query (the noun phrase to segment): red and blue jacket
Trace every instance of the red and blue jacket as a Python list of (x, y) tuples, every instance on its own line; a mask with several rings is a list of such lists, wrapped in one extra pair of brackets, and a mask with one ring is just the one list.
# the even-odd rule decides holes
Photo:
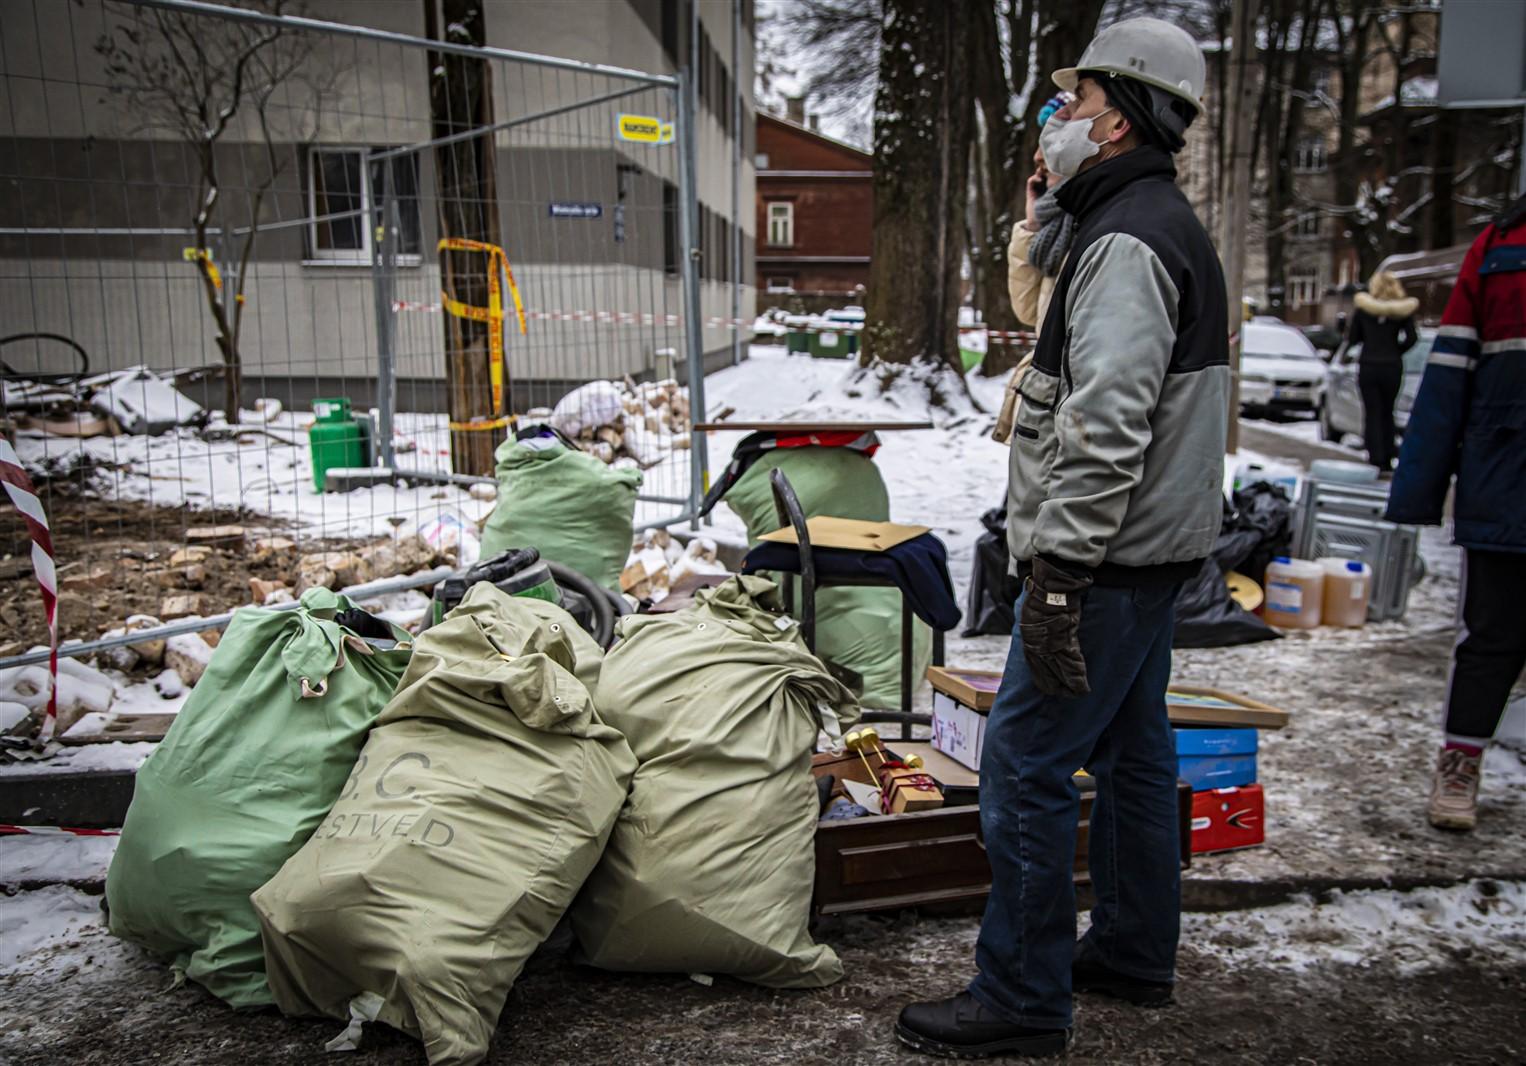
[(1455, 477), (1454, 522), (1456, 543), (1470, 549), (1526, 552), (1526, 223), (1525, 198), (1481, 234), (1468, 251), (1432, 348), (1407, 426), (1387, 510), (1389, 521), (1413, 524), (1439, 524), (1448, 488)]

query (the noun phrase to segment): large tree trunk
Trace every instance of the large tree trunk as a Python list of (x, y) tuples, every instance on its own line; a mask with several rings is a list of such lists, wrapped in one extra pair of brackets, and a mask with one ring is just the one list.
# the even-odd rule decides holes
[[(980, 308), (987, 325), (994, 330), (1014, 330), (1025, 324), (1018, 323), (1008, 295), (1006, 250), (1012, 227), (1023, 219), (1026, 179), (1031, 173), (1038, 142), (1038, 114), (1047, 100), (1058, 91), (1048, 77), (1053, 70), (1072, 65), (1093, 37), (1105, 0), (1011, 0), (1008, 19), (1011, 59), (1011, 80), (1003, 70), (993, 4), (973, 4), (974, 90), (985, 128), (984, 161), (989, 199), (983, 234), (977, 234), (979, 256), (971, 255)], [(981, 371), (988, 375), (1005, 375), (1021, 358), (1026, 350), (1017, 344), (992, 340)], [(1011, 103), (1033, 79), (1023, 115), (1011, 115)], [(1029, 68), (1030, 51), (1037, 63)]]
[[(977, 198), (970, 256), (976, 306), (990, 331), (1008, 333), (1021, 328), (1010, 301), (1007, 283), (1007, 246), (1013, 225), (1020, 219), (1022, 208), (1021, 184), (1029, 171), (1015, 155), (1021, 139), (1010, 106), (1012, 90), (1002, 59), (994, 2), (972, 5), (972, 89), (981, 124), (980, 135), (972, 147), (979, 167), (973, 177)], [(1015, 342), (1006, 337), (992, 337), (982, 367), (984, 374), (993, 375), (1008, 372), (1023, 354)], [(1012, 55), (1013, 78), (1020, 81), (1027, 73), (1027, 43), (1014, 40)]]
[(973, 113), (968, 59), (970, 14), (967, 4), (946, 4), (939, 0), (887, 0), (875, 112), (874, 227), (864, 358), (904, 364), (919, 359), (940, 360), (957, 370), (961, 368), (957, 339), (968, 181), (969, 143)]
[[(452, 470), (458, 474), (491, 475), (495, 448), (508, 431), (495, 421), (508, 413), (508, 371), (504, 359), (502, 399), (495, 405), (491, 380), (490, 323), (446, 313), (443, 317), (449, 421), (456, 426), (476, 422), (492, 428), (451, 429)], [(500, 245), (493, 137), (482, 135), (435, 148), (438, 212), (441, 237), (463, 238)], [(491, 69), (486, 61), (454, 54), (429, 53), (432, 137), (440, 138), (493, 123)], [(491, 274), (498, 267), (489, 255), (473, 251), (445, 251), (440, 254), (443, 290), (453, 299), (473, 308), (489, 307)], [(449, 41), (485, 45), (484, 0), (424, 0), (427, 35)]]

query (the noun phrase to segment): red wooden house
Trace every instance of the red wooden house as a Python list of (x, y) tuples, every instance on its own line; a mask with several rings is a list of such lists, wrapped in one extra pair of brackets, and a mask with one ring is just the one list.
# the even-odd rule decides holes
[(766, 303), (770, 292), (834, 297), (844, 302), (862, 303), (862, 289), (868, 284), (873, 220), (872, 156), (797, 123), (760, 113), (757, 117), (757, 274), (761, 303)]

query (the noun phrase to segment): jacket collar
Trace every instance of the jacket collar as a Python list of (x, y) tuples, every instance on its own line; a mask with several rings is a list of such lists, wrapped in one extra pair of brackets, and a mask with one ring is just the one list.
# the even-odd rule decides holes
[(1172, 157), (1162, 149), (1149, 145), (1144, 145), (1097, 165), (1065, 181), (1056, 191), (1057, 202), (1069, 213), (1081, 220), (1097, 209), (1128, 185), (1140, 180), (1163, 177), (1172, 182), (1177, 175)]

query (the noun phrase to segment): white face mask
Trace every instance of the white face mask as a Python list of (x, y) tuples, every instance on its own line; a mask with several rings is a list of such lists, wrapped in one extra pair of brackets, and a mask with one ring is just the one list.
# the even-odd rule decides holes
[(1101, 152), (1101, 145), (1089, 138), (1095, 120), (1114, 108), (1109, 108), (1095, 116), (1067, 120), (1052, 115), (1042, 128), (1040, 135), (1040, 148), (1048, 168), (1065, 180), (1076, 175), (1084, 162)]

